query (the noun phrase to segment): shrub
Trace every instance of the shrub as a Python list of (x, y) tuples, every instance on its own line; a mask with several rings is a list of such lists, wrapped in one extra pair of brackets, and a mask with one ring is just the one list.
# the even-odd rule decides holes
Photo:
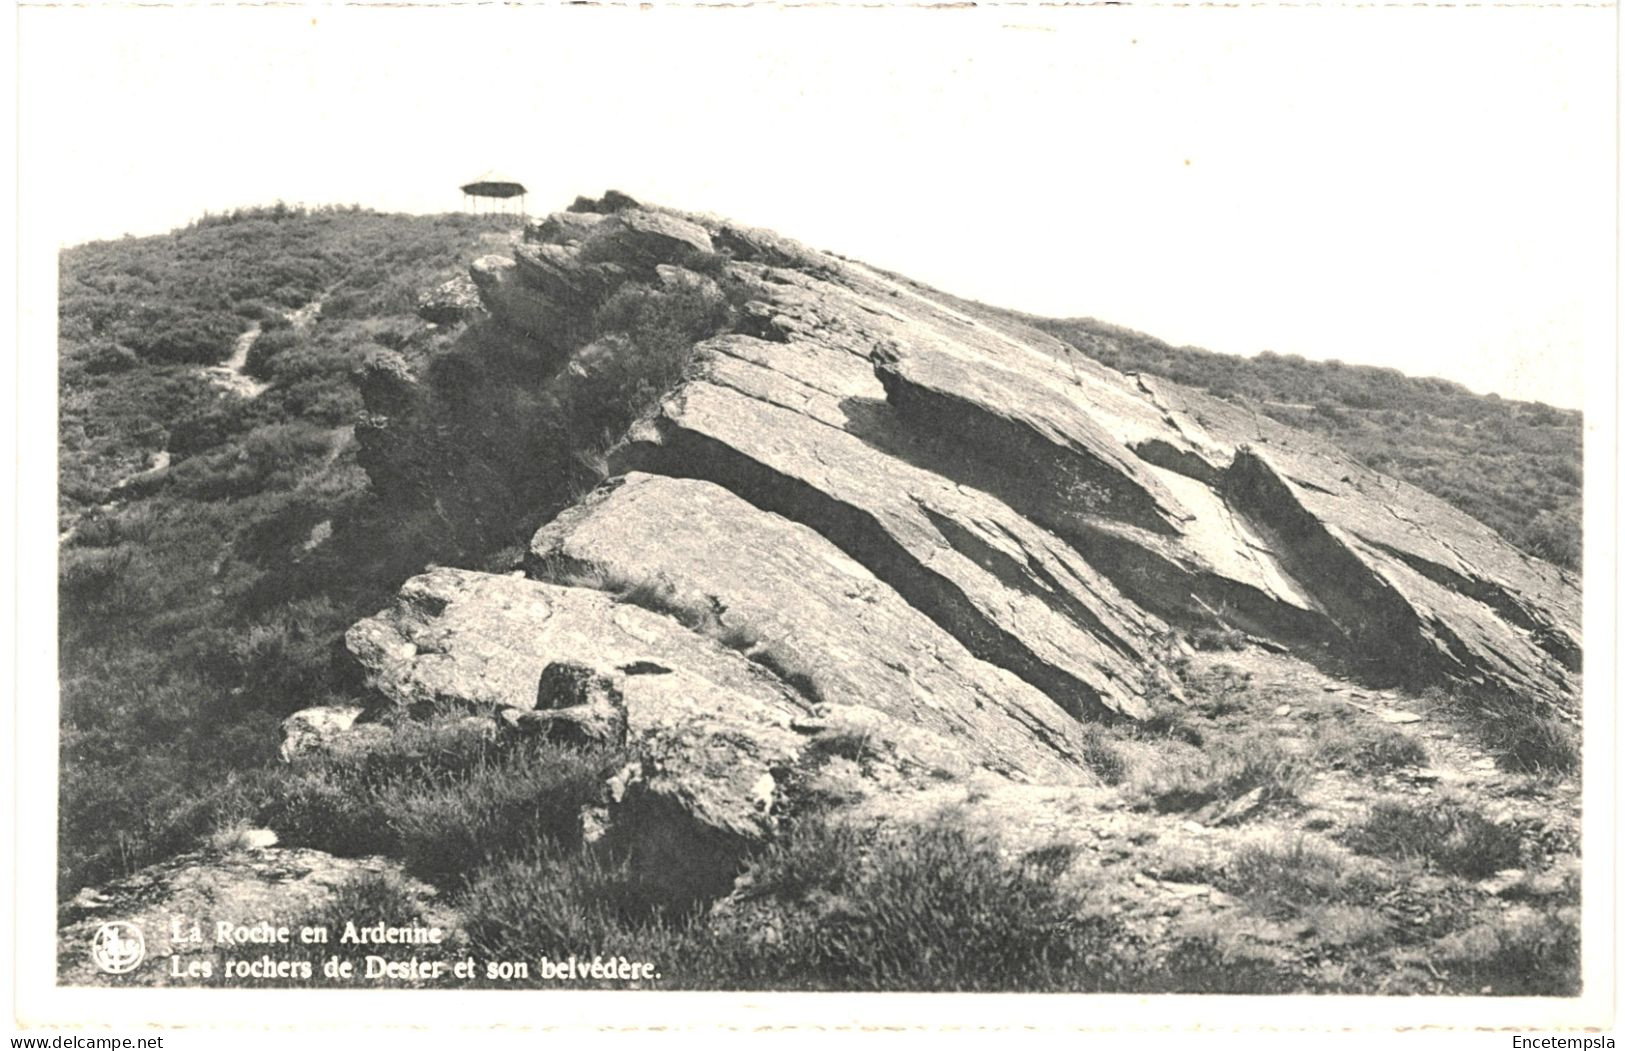
[(1121, 724), (1123, 732), (1138, 739), (1147, 740), (1172, 740), (1200, 748), (1206, 741), (1205, 729), (1211, 729), (1211, 724), (1193, 712), (1189, 706), (1179, 701), (1167, 700), (1157, 706), (1150, 717), (1136, 722)]
[(1216, 717), (1247, 710), (1250, 698), (1253, 694), (1252, 675), (1228, 665), (1219, 665), (1197, 673), (1187, 672), (1184, 678), (1187, 687), (1188, 707), (1200, 710), (1205, 716)]
[(1578, 996), (1581, 990), (1579, 910), (1562, 909), (1545, 913), (1523, 910), (1510, 912), (1445, 937), (1439, 944), (1436, 959), (1447, 971), (1450, 977), (1467, 991), (1492, 995), (1548, 996)]
[(399, 840), (399, 851), (410, 871), (441, 886), (455, 887), (484, 862), (521, 853), (543, 841), (573, 846), (579, 843), (581, 807), (600, 801), (605, 770), (615, 764), (614, 756), (598, 751), (568, 751), (558, 747), (539, 755), (518, 753), (506, 761), (484, 763), (450, 784), (412, 788), (401, 785), (381, 798), (381, 812)]
[(60, 559), (59, 578), (64, 601), (80, 606), (91, 607), (110, 594), (130, 565), (134, 555), (132, 549), (126, 546), (91, 549), (76, 547), (65, 551)]
[(1329, 764), (1354, 772), (1372, 774), (1407, 766), (1418, 766), (1428, 761), (1427, 749), (1421, 740), (1413, 734), (1390, 727), (1355, 722), (1351, 719), (1334, 719), (1317, 722), (1313, 735), (1315, 755)]
[(1149, 771), (1131, 794), (1161, 812), (1191, 810), (1211, 803), (1235, 800), (1258, 788), (1262, 805), (1294, 801), (1307, 775), (1302, 758), (1273, 736), (1266, 733), (1253, 733), (1233, 741), (1224, 741), (1206, 751), (1170, 757), (1161, 768)]
[(1469, 724), (1477, 737), (1503, 768), (1538, 776), (1562, 775), (1577, 772), (1581, 764), (1580, 735), (1576, 728), (1558, 716), (1540, 711), (1527, 702), (1516, 702), (1505, 698), (1449, 696), (1434, 688), (1427, 696)]
[(93, 375), (103, 375), (127, 372), (140, 364), (140, 360), (134, 351), (129, 348), (118, 344), (108, 343), (95, 348), (87, 358), (85, 364), (86, 371)]
[(1571, 725), (1555, 717), (1532, 712), (1507, 712), (1484, 728), (1502, 766), (1529, 774), (1571, 773), (1579, 771), (1581, 762), (1579, 735)]
[(218, 318), (187, 316), (158, 323), (144, 331), (133, 329), (124, 332), (125, 341), (145, 358), (163, 363), (213, 364), (225, 357), (237, 332), (236, 320), (228, 318), (223, 322)]
[[(237, 748), (223, 748), (218, 755), (202, 758), (190, 756), (185, 748), (151, 747), (144, 753), (107, 766), (91, 765), (80, 752), (100, 752), (104, 734), (68, 728), (64, 732), (59, 812), (60, 859), (58, 873), (58, 894), (69, 895), (79, 886), (129, 874), (136, 869), (201, 845), (216, 831), (254, 816), (264, 797), (264, 779), (252, 770), (245, 773), (239, 766), (252, 760)], [(268, 729), (247, 718), (237, 728), (266, 740)], [(197, 767), (197, 780), (177, 780), (175, 770)], [(160, 726), (175, 738), (186, 732), (166, 718)]]
[(388, 853), (406, 859), (410, 871), (445, 887), (456, 887), (481, 864), (526, 850), (541, 840), (577, 841), (581, 806), (598, 801), (604, 772), (620, 762), (615, 752), (580, 750), (540, 742), (491, 739), (457, 716), (424, 725), (403, 723), (381, 743), (354, 753), (318, 757), (298, 764), (267, 808), (265, 821), (287, 841), (344, 854)]
[(262, 331), (255, 339), (248, 353), (245, 369), (250, 375), (262, 380), (272, 379), (274, 372), (273, 361), (279, 355), (301, 345), (302, 337), (290, 327), (279, 327)]
[(219, 446), (227, 440), (252, 428), (258, 419), (255, 407), (238, 399), (216, 404), (211, 402), (186, 413), (171, 427), (169, 449), (177, 457), (181, 458), (206, 452)]
[(1105, 784), (1114, 785), (1122, 783), (1126, 777), (1127, 767), (1121, 752), (1099, 728), (1091, 725), (1084, 725), (1082, 729), (1083, 745), (1081, 758), (1085, 766), (1095, 773)]
[(1249, 995), (1278, 994), (1302, 991), (1304, 980), (1296, 971), (1291, 954), (1265, 940), (1251, 937), (1251, 929), (1232, 920), (1207, 918), (1184, 924), (1176, 940), (1166, 949), (1161, 965), (1152, 970), (1136, 991), (1211, 995)]
[(1116, 987), (1125, 967), (1116, 943), (1123, 935), (1117, 925), (1060, 889), (1044, 865), (1007, 862), (994, 845), (946, 821), (869, 838), (848, 829), (812, 820), (781, 846), (771, 848), (751, 873), (753, 891), (768, 894), (797, 910), (780, 943), (764, 950), (766, 968), (822, 988), (907, 990), (1096, 989)]
[(254, 622), (233, 639), (229, 653), (243, 694), (273, 710), (286, 713), (308, 706), (309, 698), (323, 694), (334, 649), (348, 625), (346, 616), (324, 597), (295, 601)]
[(1188, 637), (1191, 647), (1201, 651), (1240, 651), (1246, 647), (1246, 636), (1238, 630), (1230, 628), (1201, 628), (1190, 632)]
[(473, 951), (495, 958), (560, 958), (585, 951), (653, 960), (661, 970), (661, 987), (931, 990), (1096, 990), (1120, 988), (1132, 969), (1126, 932), (1056, 882), (1071, 851), (1038, 850), (1019, 860), (1006, 860), (994, 845), (958, 827), (949, 817), (939, 824), (865, 834), (809, 815), (797, 822), (755, 861), (729, 905), (709, 914), (665, 911), (646, 902), (625, 859), (610, 852), (543, 844), (489, 866), (472, 882), (460, 904)]
[(1303, 836), (1296, 836), (1289, 840), (1257, 841), (1243, 845), (1228, 859), (1217, 881), (1223, 889), (1263, 901), (1267, 904), (1299, 906), (1368, 902), (1384, 888), (1386, 880), (1371, 870), (1354, 864), (1343, 854)]
[(568, 847), (543, 840), (483, 867), (460, 899), (459, 907), (471, 951), (490, 959), (564, 960), (571, 955), (619, 955), (655, 963), (663, 978), (677, 982), (679, 973), (708, 972), (706, 939), (700, 932), (698, 918), (687, 914), (667, 916), (644, 897), (626, 859), (603, 850)]
[(1478, 879), (1518, 864), (1521, 854), (1521, 836), (1516, 828), (1494, 822), (1463, 803), (1444, 797), (1432, 797), (1420, 802), (1396, 799), (1377, 802), (1362, 824), (1346, 830), (1340, 838), (1350, 847), (1362, 853), (1402, 860), (1419, 859), (1431, 863), (1445, 873)]
[[(1576, 570), (1582, 567), (1582, 540), (1575, 527), (1575, 514), (1571, 509), (1543, 509), (1530, 521), (1523, 539), (1524, 546), (1532, 553), (1555, 564)], [(1578, 489), (1578, 478), (1569, 483)], [(1572, 465), (1566, 465), (1572, 474)]]

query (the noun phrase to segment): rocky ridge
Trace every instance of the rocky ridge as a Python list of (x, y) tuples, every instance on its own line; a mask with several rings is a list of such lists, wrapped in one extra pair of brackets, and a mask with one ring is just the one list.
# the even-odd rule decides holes
[[(492, 324), (558, 370), (591, 370), (596, 347), (580, 345), (590, 313), (622, 284), (743, 289), (737, 323), (698, 344), (681, 379), (611, 452), (607, 481), (535, 534), (521, 579), (437, 571), (406, 585), (398, 609), (356, 626), (349, 642), (382, 698), (395, 705), (453, 704), (473, 710), (535, 709), (535, 684), (557, 666), (593, 667), (626, 708), (635, 749), (673, 780), (658, 820), (733, 838), (740, 853), (772, 832), (773, 819), (816, 774), (830, 712), (865, 713), (869, 746), (889, 735), (961, 767), (1016, 784), (1093, 783), (1080, 721), (1138, 719), (1179, 699), (1180, 633), (1230, 630), (1377, 687), (1438, 685), (1511, 697), (1572, 719), (1579, 692), (1578, 596), (1572, 581), (1431, 496), (1363, 468), (1309, 437), (1168, 382), (1110, 371), (1042, 333), (975, 316), (903, 280), (753, 228), (619, 201), (601, 211), (568, 211), (533, 224), (512, 257), (481, 258), (472, 275)], [(631, 684), (657, 681), (667, 687), (646, 701)], [(875, 795), (859, 770), (845, 794)], [(682, 722), (638, 711), (688, 710)], [(712, 755), (718, 759), (672, 765), (677, 755)]]
[[(1224, 633), (1290, 663), (1296, 677), (1414, 693), (1431, 685), (1576, 721), (1579, 707), (1579, 596), (1575, 580), (1433, 497), (1362, 467), (1311, 437), (1167, 381), (1112, 371), (1043, 333), (977, 312), (896, 276), (724, 220), (643, 206), (617, 194), (532, 223), (511, 254), (482, 257), (463, 281), (425, 295), (422, 314), (439, 325), (469, 322), (465, 340), (532, 385), (511, 395), (522, 414), (532, 392), (616, 369), (625, 346), (594, 336), (598, 314), (629, 288), (688, 298), (729, 319), (700, 335), (678, 380), (606, 451), (601, 481), (543, 524), (505, 573), (434, 567), (404, 584), (394, 604), (350, 629), (346, 646), (366, 677), (367, 709), (313, 709), (288, 720), (283, 755), (289, 763), (382, 740), (392, 718), (460, 713), (479, 731), (612, 746), (628, 759), (604, 774), (602, 799), (581, 811), (582, 838), (624, 844), (644, 878), (676, 902), (726, 897), (745, 860), (802, 809), (815, 808), (867, 823), (927, 822), (948, 805), (1022, 852), (1067, 836), (1140, 842), (1100, 772), (1092, 726), (1149, 720), (1180, 706), (1193, 636)], [(448, 449), (462, 424), (405, 360), (375, 360), (362, 381), (368, 412), (358, 433), (377, 487), (490, 474), (489, 491), (503, 490), (502, 472)], [(1152, 898), (1197, 897), (1228, 907), (1219, 891), (1153, 878)], [(481, 515), (500, 519), (520, 497), (508, 491), (481, 504)], [(525, 442), (481, 433), (492, 448)]]

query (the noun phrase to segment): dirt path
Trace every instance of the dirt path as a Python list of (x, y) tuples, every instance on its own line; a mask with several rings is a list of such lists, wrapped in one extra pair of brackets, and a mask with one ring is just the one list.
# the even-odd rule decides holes
[(246, 374), (247, 357), (261, 332), (261, 323), (255, 322), (249, 329), (237, 337), (230, 357), (220, 365), (206, 367), (203, 371), (205, 377), (226, 391), (248, 398), (258, 397), (270, 386)]
[(157, 475), (166, 470), (170, 466), (172, 459), (171, 453), (166, 449), (159, 450), (151, 455), (148, 467), (127, 477), (114, 485), (110, 491), (115, 496), (125, 489)]
[[(201, 374), (220, 389), (244, 398), (256, 398), (269, 388), (269, 384), (257, 380), (246, 373), (248, 355), (261, 333), (261, 324), (256, 321), (251, 327), (236, 337), (232, 353), (222, 364), (201, 368)], [(116, 482), (109, 490), (110, 498), (94, 510), (104, 513), (115, 510), (126, 490), (166, 471), (171, 463), (171, 453), (166, 449), (150, 454), (148, 466)], [(307, 326), (321, 310), (318, 299), (289, 315), (290, 320), (299, 328)], [(77, 533), (77, 525), (59, 533), (59, 545), (69, 543)]]
[[(158, 476), (168, 469), (172, 461), (172, 454), (167, 450), (159, 450), (149, 455), (148, 466), (119, 480), (109, 490), (109, 499), (92, 509), (98, 513), (105, 514), (115, 510), (121, 501), (123, 493), (131, 487)], [(59, 534), (59, 545), (69, 543), (77, 533), (77, 523)]]

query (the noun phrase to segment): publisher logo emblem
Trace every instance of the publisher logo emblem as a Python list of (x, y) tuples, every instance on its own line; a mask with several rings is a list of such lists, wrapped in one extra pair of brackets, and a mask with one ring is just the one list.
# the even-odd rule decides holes
[(93, 938), (91, 950), (92, 958), (99, 969), (108, 974), (123, 974), (133, 970), (144, 960), (145, 950), (144, 939), (140, 928), (132, 923), (116, 921), (102, 924)]

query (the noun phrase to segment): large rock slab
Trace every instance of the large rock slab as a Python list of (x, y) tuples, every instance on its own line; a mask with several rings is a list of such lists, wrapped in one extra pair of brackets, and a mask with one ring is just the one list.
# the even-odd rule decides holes
[(291, 762), (300, 757), (327, 752), (333, 748), (335, 742), (351, 737), (357, 720), (365, 710), (359, 706), (322, 706), (299, 710), (283, 720), (282, 727), (283, 739), (279, 749), (279, 757), (285, 762)]
[[(437, 569), (406, 582), (394, 606), (352, 627), (346, 642), (384, 702), (416, 709), (485, 710), (520, 732), (548, 732), (552, 723), (582, 731), (571, 743), (618, 747), (626, 762), (606, 780), (605, 837), (628, 848), (635, 869), (662, 900), (684, 902), (724, 893), (747, 855), (766, 841), (795, 800), (795, 789), (823, 765), (827, 739), (844, 737), (852, 723), (839, 704), (813, 701), (766, 666), (664, 614), (620, 600), (603, 591), (454, 569)], [(918, 727), (887, 721), (897, 731), (889, 755), (947, 756), (955, 747)], [(952, 760), (917, 758), (899, 762), (920, 779), (952, 768)], [(855, 768), (850, 779), (873, 776)]]
[(514, 259), (519, 278), (555, 308), (569, 312), (573, 317), (589, 311), (626, 278), (625, 269), (614, 262), (590, 264), (582, 262), (576, 249), (554, 244), (523, 244), (515, 249)]
[(686, 382), (636, 434), (613, 467), (709, 480), (828, 538), (979, 657), (1017, 675), (1075, 714), (1141, 714), (1147, 697), (1168, 691), (1158, 670), (1168, 628), (1230, 627), (1335, 661), (1374, 680), (1488, 690), (1575, 710), (1580, 662), (1577, 581), (1512, 549), (1490, 530), (1428, 495), (1362, 468), (1337, 449), (1238, 407), (1150, 377), (1118, 373), (1040, 331), (901, 278), (719, 219), (630, 206), (605, 219), (554, 223), (541, 243), (522, 248), (517, 269), (539, 304), (587, 303), (596, 295), (583, 267), (615, 267), (609, 279), (653, 280), (661, 267), (719, 246), (734, 258), (724, 268), (736, 312), (735, 333), (702, 343)]
[(755, 659), (805, 680), (820, 699), (834, 704), (872, 707), (952, 741), (963, 758), (1021, 779), (1061, 781), (1082, 777), (1082, 746), (1075, 720), (1042, 693), (1010, 673), (981, 660), (877, 577), (812, 529), (757, 508), (726, 489), (708, 482), (635, 473), (609, 481), (535, 534), (528, 561), (534, 576), (596, 570), (620, 581), (659, 581), (683, 605), (718, 611), (719, 624), (746, 640)]
[(1106, 437), (1112, 404), (1094, 397), (1098, 384), (1059, 385), (1020, 367), (1029, 359), (1005, 353), (977, 361), (935, 346), (892, 347), (873, 355), (889, 401), (914, 429), (938, 436), (960, 454), (959, 476), (985, 485), (1025, 514), (1064, 536), (1138, 603), (1186, 623), (1206, 619), (1309, 647), (1331, 647), (1378, 679), (1409, 683), (1447, 682), (1570, 707), (1577, 694), (1578, 630), (1573, 594), (1556, 570), (1520, 554), (1482, 525), (1421, 491), (1378, 476), (1325, 445), (1224, 403), (1141, 379), (1135, 384), (1162, 416), (1163, 433), (1147, 437), (1143, 415), (1114, 428), (1132, 440), (1123, 454)]
[(579, 328), (580, 320), (542, 296), (521, 280), (514, 259), (506, 256), (492, 255), (479, 258), (471, 265), (469, 273), (483, 304), (497, 322), (513, 334), (528, 342), (555, 349), (569, 345), (570, 336)]
[[(1182, 510), (1159, 478), (1089, 413), (1038, 376), (992, 359), (979, 360), (932, 350), (897, 349), (897, 344), (872, 356), (888, 401), (911, 427), (925, 433), (951, 434), (960, 446), (981, 449), (973, 464), (1000, 462), (1014, 505), (1060, 532), (1073, 523), (1101, 517), (1124, 521), (1156, 533), (1175, 534)], [(998, 486), (999, 473), (989, 467), (988, 476)], [(1009, 471), (1009, 464), (1021, 464), (1021, 471)]]
[[(1075, 715), (1143, 715), (1156, 678), (1154, 649), (1165, 625), (1140, 611), (1069, 546), (989, 495), (884, 451), (845, 428), (825, 424), (821, 418), (844, 418), (849, 410), (837, 400), (758, 360), (794, 358), (795, 346), (730, 337), (709, 343), (689, 382), (661, 405), (659, 413), (636, 430), (620, 461), (630, 468), (717, 482), (760, 507), (811, 526), (932, 618), (977, 657), (1013, 672)], [(748, 343), (756, 359), (736, 350)]]
[[(1143, 611), (1184, 627), (1218, 624), (1285, 643), (1305, 654), (1329, 654), (1373, 679), (1515, 695), (1573, 713), (1579, 694), (1579, 592), (1574, 577), (1514, 549), (1486, 526), (1430, 495), (1365, 468), (1334, 447), (1242, 408), (1152, 377), (1117, 373), (1049, 336), (891, 275), (843, 260), (837, 272), (755, 268), (759, 296), (741, 327), (775, 348), (717, 341), (707, 345), (795, 381), (758, 382), (733, 363), (698, 370), (695, 381), (723, 385), (847, 432), (888, 455), (990, 495), (1057, 537)], [(877, 408), (858, 359), (875, 364), (890, 414)], [(1258, 483), (1264, 472), (1283, 478), (1285, 489)], [(1319, 526), (1298, 529), (1300, 509)]]
[(439, 567), (405, 582), (391, 608), (357, 623), (346, 633), (346, 646), (366, 670), (368, 683), (386, 703), (425, 712), (450, 708), (477, 711), (536, 708), (542, 673), (554, 661), (614, 669), (636, 676), (681, 668), (739, 696), (741, 702), (789, 715), (805, 709), (805, 702), (768, 672), (721, 645), (695, 634), (672, 618), (592, 589), (554, 586), (517, 577)]
[(525, 241), (559, 245), (578, 244), (589, 236), (603, 218), (602, 214), (587, 212), (554, 212), (540, 220), (533, 220), (526, 225)]
[(639, 273), (651, 272), (658, 263), (679, 263), (696, 254), (710, 253), (713, 249), (711, 238), (703, 227), (674, 215), (642, 209), (629, 209), (606, 217), (593, 228), (582, 241), (580, 251), (585, 263), (612, 262)]

